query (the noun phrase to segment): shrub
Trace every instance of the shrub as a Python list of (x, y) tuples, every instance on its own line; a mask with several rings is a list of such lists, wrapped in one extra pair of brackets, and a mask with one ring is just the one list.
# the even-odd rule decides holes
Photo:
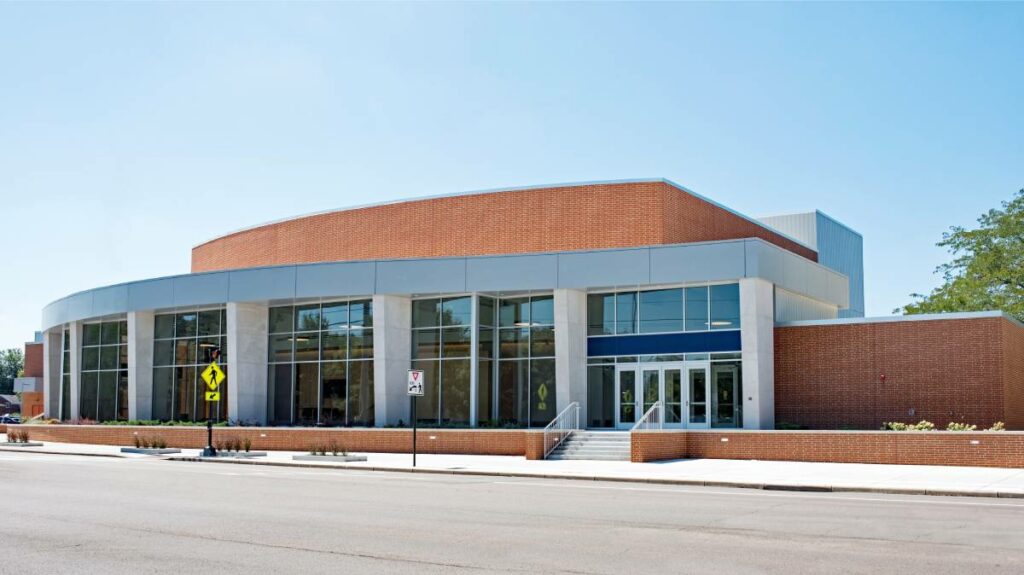
[(970, 425), (965, 423), (951, 422), (947, 425), (946, 431), (975, 431), (978, 427), (975, 425)]
[(249, 452), (251, 448), (252, 442), (251, 438), (247, 437), (244, 437), (242, 441), (242, 446), (245, 452)]
[(989, 431), (1005, 431), (1005, 424), (1001, 421), (997, 421), (999, 422), (994, 423), (992, 427), (987, 430)]
[(789, 422), (781, 421), (776, 424), (776, 430), (796, 430), (805, 429), (805, 427), (799, 424)]
[(8, 442), (13, 443), (29, 443), (29, 432), (24, 430), (15, 430), (8, 433)]
[(884, 423), (882, 428), (883, 430), (900, 431), (935, 431), (935, 425), (927, 420), (923, 420), (915, 424), (908, 424), (900, 422), (888, 422)]
[(141, 439), (138, 435), (134, 435), (133, 438), (134, 447), (136, 448), (140, 448), (141, 446)]
[(160, 436), (156, 436), (152, 442), (153, 447), (157, 449), (164, 449), (167, 447), (167, 443), (165, 439)]

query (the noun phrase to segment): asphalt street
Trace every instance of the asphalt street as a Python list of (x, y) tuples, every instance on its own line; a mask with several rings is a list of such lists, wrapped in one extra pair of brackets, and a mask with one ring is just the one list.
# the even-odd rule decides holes
[(1024, 500), (826, 493), (799, 493), (563, 480), (516, 479), (120, 459), (0, 452), (0, 488), (3, 492), (0, 573), (177, 573), (475, 573), (479, 572), (632, 574), (637, 573), (930, 573), (1024, 573)]

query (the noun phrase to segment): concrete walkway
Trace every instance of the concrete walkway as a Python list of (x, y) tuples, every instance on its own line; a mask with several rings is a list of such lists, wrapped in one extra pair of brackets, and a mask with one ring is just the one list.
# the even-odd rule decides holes
[[(411, 454), (368, 453), (366, 462), (341, 463), (293, 461), (292, 455), (306, 455), (299, 452), (270, 452), (264, 457), (243, 460), (217, 459), (216, 463), (224, 463), (412, 472), (616, 481), (810, 491), (853, 491), (910, 494), (953, 495), (1024, 498), (1024, 469), (760, 461), (738, 460), (678, 460), (654, 463), (635, 463), (612, 461), (529, 461), (522, 457), (451, 455), (418, 455), (416, 469), (412, 468)], [(41, 447), (11, 447), (0, 444), (0, 450), (7, 451), (148, 459), (158, 456), (122, 454), (119, 447), (45, 442)], [(199, 458), (199, 449), (183, 449), (180, 455), (162, 456), (167, 459), (190, 461), (212, 461)]]

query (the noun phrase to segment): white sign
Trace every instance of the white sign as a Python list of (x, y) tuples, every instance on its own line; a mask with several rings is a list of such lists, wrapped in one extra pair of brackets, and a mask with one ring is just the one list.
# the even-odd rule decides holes
[(421, 370), (408, 370), (408, 396), (424, 396), (424, 372)]

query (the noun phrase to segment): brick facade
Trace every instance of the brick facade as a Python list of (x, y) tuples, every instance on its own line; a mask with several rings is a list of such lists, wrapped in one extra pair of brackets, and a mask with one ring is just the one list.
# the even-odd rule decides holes
[(42, 343), (26, 343), (24, 353), (24, 377), (35, 377), (39, 378), (43, 377), (43, 349), (44, 347)]
[(760, 225), (660, 180), (645, 182), (583, 185), (494, 192), (409, 201), (312, 215), (256, 227), (206, 242), (192, 250), (192, 272), (311, 262), (506, 254), (613, 248), (758, 237), (816, 262), (816, 252)]
[(811, 431), (655, 431), (631, 433), (631, 461), (644, 462), (668, 459), (692, 458), (886, 464), (967, 466), (1024, 468), (1024, 432), (881, 432)]
[(987, 427), (1001, 420), (1011, 429), (1024, 429), (1024, 328), (1002, 317), (776, 327), (775, 332), (775, 421), (804, 425), (812, 429), (878, 429), (887, 421), (915, 422), (926, 419), (943, 428), (952, 421)]
[[(253, 450), (307, 451), (313, 444), (326, 444), (332, 441), (351, 452), (396, 453), (411, 453), (412, 429), (351, 429), (258, 427), (214, 427), (214, 441), (250, 438)], [(543, 435), (540, 431), (518, 430), (471, 430), (423, 429), (417, 433), (417, 452), (428, 454), (463, 454), (524, 456), (528, 459), (541, 459), (543, 455)], [(206, 446), (206, 428), (183, 426), (43, 425), (19, 426), (11, 425), (10, 429), (23, 429), (29, 431), (32, 440), (122, 446), (132, 446), (135, 435), (150, 438), (159, 437), (166, 441), (169, 447), (186, 448), (200, 448)]]

